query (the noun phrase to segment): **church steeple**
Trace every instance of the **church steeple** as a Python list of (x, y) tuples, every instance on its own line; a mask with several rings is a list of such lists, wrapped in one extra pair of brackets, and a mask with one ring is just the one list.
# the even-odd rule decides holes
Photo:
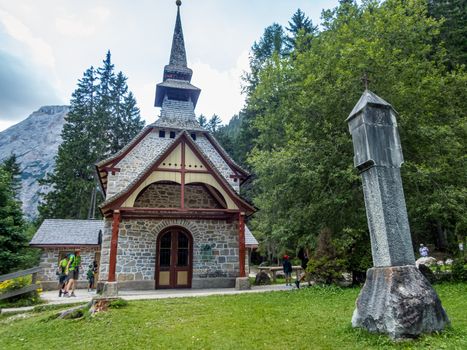
[(156, 90), (155, 107), (162, 107), (165, 100), (192, 102), (193, 108), (195, 107), (201, 90), (190, 83), (193, 71), (187, 67), (187, 63), (185, 46), (181, 21), (180, 10), (181, 1), (177, 0), (177, 13), (169, 62), (169, 64), (164, 67), (163, 82), (158, 84), (157, 85)]
[(177, 14), (174, 32), (173, 37), (171, 53), (170, 58), (169, 65), (180, 66), (187, 67), (186, 52), (184, 43), (183, 32), (181, 23), (180, 12), (181, 1), (177, 1)]

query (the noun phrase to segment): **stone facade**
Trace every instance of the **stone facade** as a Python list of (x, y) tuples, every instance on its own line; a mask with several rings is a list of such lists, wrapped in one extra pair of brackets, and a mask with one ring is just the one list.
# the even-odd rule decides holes
[[(120, 224), (117, 258), (116, 277), (124, 289), (127, 281), (127, 288), (154, 288), (155, 282), (156, 253), (157, 249), (156, 245), (158, 234), (167, 227), (174, 226), (181, 226), (190, 232), (193, 238), (193, 276), (192, 287), (223, 286), (234, 286), (235, 278), (239, 275), (238, 248), (238, 222), (229, 222), (218, 220), (195, 220), (173, 219), (169, 220), (149, 219), (124, 219)], [(103, 236), (102, 257), (108, 256), (108, 250), (110, 246), (111, 225), (107, 225)], [(106, 281), (108, 274), (108, 263), (103, 260), (100, 267), (101, 279)]]
[[(176, 208), (180, 207), (181, 186), (175, 183), (155, 183), (148, 186), (135, 200), (134, 207), (157, 208)], [(185, 186), (185, 194), (184, 203), (186, 208), (222, 208), (221, 206), (207, 190), (205, 186), (199, 185), (189, 184)]]
[[(44, 290), (49, 290), (58, 288), (58, 277), (56, 273), (60, 257), (64, 254), (73, 252), (74, 249), (64, 248), (44, 248), (43, 247), (39, 265), (42, 269), (41, 273), (38, 276), (38, 280)], [(100, 251), (100, 247), (87, 247), (85, 248), (80, 248), (81, 262), (81, 268), (79, 276), (79, 287), (83, 288), (87, 284), (87, 279), (86, 275), (88, 266), (94, 261), (96, 254)]]

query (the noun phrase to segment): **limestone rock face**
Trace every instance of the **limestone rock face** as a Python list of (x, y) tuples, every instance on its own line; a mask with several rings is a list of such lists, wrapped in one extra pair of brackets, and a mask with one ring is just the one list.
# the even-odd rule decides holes
[(371, 332), (385, 333), (394, 339), (416, 337), (422, 333), (427, 333), (443, 330), (450, 322), (438, 296), (427, 280), (414, 265), (385, 267), (370, 268), (367, 272), (367, 278), (358, 298), (352, 320), (353, 327), (364, 328)]
[(58, 148), (62, 141), (61, 136), (61, 132), (65, 121), (65, 117), (69, 111), (69, 106), (44, 106), (32, 113), (29, 117), (5, 130), (0, 133), (0, 162), (15, 154), (20, 165), (21, 173), (21, 183), (20, 198), (25, 215), (30, 219), (34, 219), (37, 215), (37, 206), (40, 199), (39, 192), (47, 193), (50, 189), (39, 185), (38, 180), (42, 179), (55, 168), (55, 157), (58, 151)]

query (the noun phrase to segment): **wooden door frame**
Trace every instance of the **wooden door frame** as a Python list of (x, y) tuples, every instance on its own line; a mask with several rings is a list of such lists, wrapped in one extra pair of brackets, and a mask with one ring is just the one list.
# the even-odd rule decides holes
[[(191, 232), (184, 227), (175, 225), (164, 228), (158, 235), (156, 242), (156, 257), (155, 280), (155, 289), (164, 289), (187, 288), (192, 288), (193, 260), (193, 236)], [(160, 243), (162, 236), (166, 233), (174, 230), (178, 232), (181, 231), (187, 235), (189, 239), (189, 260), (188, 281), (188, 285), (183, 287), (177, 287), (175, 283), (171, 280), (175, 278), (172, 274), (172, 260), (170, 267), (170, 282), (169, 286), (160, 286), (159, 283), (160, 261), (159, 257), (160, 253)], [(171, 248), (171, 261), (172, 259), (172, 252), (175, 248)], [(178, 237), (177, 242), (178, 244)]]

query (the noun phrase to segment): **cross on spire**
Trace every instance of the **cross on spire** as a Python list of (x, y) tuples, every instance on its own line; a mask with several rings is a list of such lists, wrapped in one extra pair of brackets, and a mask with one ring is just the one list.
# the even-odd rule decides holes
[(361, 80), (363, 83), (365, 87), (365, 90), (368, 90), (369, 83), (372, 81), (368, 78), (367, 72), (364, 72), (363, 76), (362, 76)]

